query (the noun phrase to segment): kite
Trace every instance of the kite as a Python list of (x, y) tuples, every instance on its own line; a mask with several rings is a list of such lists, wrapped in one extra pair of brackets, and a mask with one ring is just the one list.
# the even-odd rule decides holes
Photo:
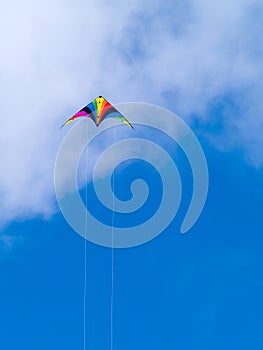
[(125, 124), (133, 129), (135, 129), (134, 128), (125, 117), (104, 98), (100, 96), (96, 98), (86, 106), (84, 107), (64, 123), (61, 127), (62, 127), (68, 124), (77, 118), (82, 117), (86, 117), (91, 118), (96, 125), (98, 127), (103, 120), (107, 118), (115, 118), (119, 120)]

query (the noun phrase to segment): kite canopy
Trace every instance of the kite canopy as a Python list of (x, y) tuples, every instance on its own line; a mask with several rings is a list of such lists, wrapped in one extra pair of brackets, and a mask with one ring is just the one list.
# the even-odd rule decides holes
[(107, 118), (115, 118), (119, 120), (130, 127), (133, 128), (133, 127), (125, 117), (104, 98), (100, 96), (96, 98), (86, 106), (79, 111), (64, 123), (61, 127), (62, 127), (68, 124), (77, 118), (82, 117), (87, 117), (92, 119), (96, 125), (97, 126), (99, 126), (102, 121)]

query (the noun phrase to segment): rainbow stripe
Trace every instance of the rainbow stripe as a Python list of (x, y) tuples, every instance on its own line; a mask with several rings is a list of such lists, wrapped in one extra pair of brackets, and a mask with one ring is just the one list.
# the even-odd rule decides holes
[(133, 128), (132, 124), (130, 124), (128, 120), (114, 107), (104, 98), (100, 96), (96, 98), (86, 106), (84, 107), (64, 123), (61, 127), (62, 127), (68, 124), (77, 118), (82, 117), (87, 117), (91, 118), (96, 125), (97, 126), (99, 126), (102, 121), (107, 118), (115, 118), (119, 120), (123, 123), (132, 128)]

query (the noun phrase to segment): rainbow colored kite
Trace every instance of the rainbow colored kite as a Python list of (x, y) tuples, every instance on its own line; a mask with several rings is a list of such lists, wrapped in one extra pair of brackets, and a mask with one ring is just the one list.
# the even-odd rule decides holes
[(86, 106), (79, 111), (64, 123), (61, 127), (62, 127), (68, 124), (77, 118), (82, 117), (88, 117), (92, 119), (96, 125), (97, 127), (104, 119), (109, 118), (114, 118), (118, 119), (125, 124), (132, 128), (134, 128), (133, 127), (125, 117), (115, 108), (104, 98), (100, 96), (96, 98)]

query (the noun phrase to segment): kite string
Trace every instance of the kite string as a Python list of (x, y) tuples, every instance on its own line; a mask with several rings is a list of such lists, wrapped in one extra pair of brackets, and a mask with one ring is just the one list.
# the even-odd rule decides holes
[[(83, 334), (84, 350), (86, 350), (86, 304), (87, 284), (87, 210), (88, 192), (88, 188), (87, 190), (88, 182), (88, 146), (86, 152), (87, 156), (86, 163), (86, 169), (85, 173), (86, 177), (85, 196), (86, 213), (85, 214), (85, 228), (84, 247), (84, 304), (84, 316), (83, 314), (84, 320), (83, 325), (84, 329), (83, 330)], [(88, 127), (87, 129), (87, 140), (88, 138)]]
[[(112, 186), (112, 194), (113, 192), (112, 201), (112, 218), (111, 247), (112, 247), (111, 252), (111, 298), (110, 319), (110, 349), (113, 350), (113, 316), (114, 296), (114, 228), (115, 208), (115, 176), (114, 172), (115, 158), (115, 148), (114, 146), (113, 153), (113, 166), (112, 181), (113, 179)], [(115, 126), (113, 130), (114, 141), (113, 142), (115, 146), (115, 140), (116, 136), (115, 131)]]

